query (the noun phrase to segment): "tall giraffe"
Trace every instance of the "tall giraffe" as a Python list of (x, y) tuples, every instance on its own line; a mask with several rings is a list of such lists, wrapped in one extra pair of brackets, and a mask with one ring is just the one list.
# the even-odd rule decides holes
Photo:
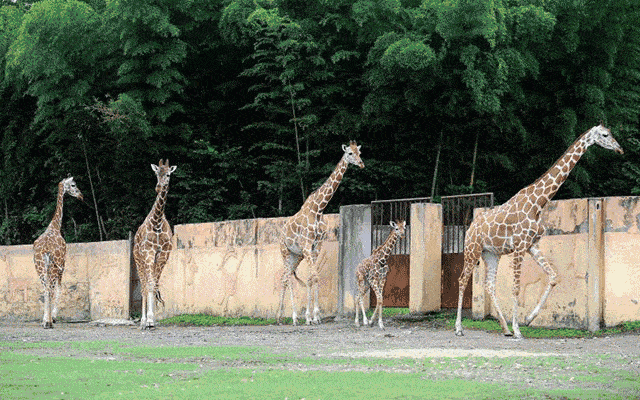
[(520, 287), (521, 263), (527, 251), (548, 276), (549, 282), (538, 303), (531, 313), (525, 320), (525, 324), (529, 325), (539, 312), (556, 283), (556, 272), (540, 252), (538, 243), (545, 229), (541, 221), (541, 212), (558, 190), (588, 147), (595, 143), (606, 149), (613, 150), (623, 155), (622, 148), (613, 137), (609, 129), (600, 124), (583, 133), (556, 162), (550, 169), (532, 184), (522, 189), (508, 201), (500, 206), (484, 212), (475, 218), (466, 233), (464, 255), (464, 268), (459, 280), (459, 295), (455, 333), (459, 336), (463, 335), (461, 319), (462, 304), (464, 291), (474, 269), (481, 256), (487, 268), (485, 283), (485, 288), (497, 313), (504, 335), (512, 336), (495, 296), (495, 285), (499, 258), (506, 254), (513, 254), (512, 266), (514, 277), (512, 293), (513, 297), (513, 312), (512, 327), (515, 338), (522, 339), (518, 324), (517, 312)]
[[(356, 276), (358, 284), (358, 292), (356, 300), (356, 306), (355, 325), (359, 327), (359, 317), (358, 304), (361, 307), (363, 316), (363, 324), (368, 325), (374, 321), (377, 311), (379, 319), (378, 324), (381, 329), (384, 329), (382, 318), (383, 296), (383, 290), (389, 270), (387, 259), (394, 247), (398, 239), (404, 237), (406, 222), (402, 221), (395, 222), (389, 221), (392, 229), (388, 237), (384, 243), (376, 248), (369, 257), (363, 260), (358, 266), (356, 270)], [(367, 319), (364, 307), (364, 297), (370, 287), (375, 292), (376, 298), (376, 307), (369, 322)]]
[(169, 161), (160, 160), (158, 165), (150, 164), (157, 177), (156, 191), (157, 195), (153, 207), (136, 233), (134, 238), (133, 255), (140, 281), (142, 298), (142, 309), (140, 325), (141, 329), (155, 328), (154, 312), (156, 299), (164, 305), (159, 289), (159, 282), (162, 271), (169, 257), (172, 247), (172, 230), (165, 216), (164, 211), (169, 185), (170, 175), (178, 167), (169, 165)]
[[(280, 246), (285, 268), (282, 278), (282, 288), (279, 306), (275, 318), (279, 322), (284, 309), (284, 298), (287, 287), (290, 288), (293, 324), (297, 326), (297, 316), (294, 298), (293, 285), (293, 278), (304, 284), (296, 275), (296, 269), (304, 258), (308, 261), (310, 268), (310, 274), (307, 284), (307, 295), (306, 324), (319, 323), (318, 290), (318, 274), (316, 262), (318, 255), (326, 224), (323, 220), (323, 212), (336, 191), (350, 163), (365, 168), (360, 156), (360, 148), (355, 141), (351, 141), (349, 146), (343, 145), (344, 154), (334, 171), (324, 183), (306, 199), (300, 210), (286, 221), (283, 230), (284, 234)], [(313, 319), (311, 319), (311, 307), (312, 289), (314, 297)]]
[[(72, 176), (59, 182), (58, 187), (56, 210), (50, 223), (46, 229), (35, 241), (33, 245), (34, 253), (34, 262), (37, 273), (44, 288), (44, 313), (42, 325), (46, 329), (52, 329), (58, 310), (58, 304), (61, 288), (61, 281), (65, 266), (66, 248), (66, 243), (60, 232), (62, 222), (63, 210), (63, 203), (64, 195), (67, 193), (83, 201), (83, 197), (77, 186)], [(54, 294), (53, 305), (51, 298)]]

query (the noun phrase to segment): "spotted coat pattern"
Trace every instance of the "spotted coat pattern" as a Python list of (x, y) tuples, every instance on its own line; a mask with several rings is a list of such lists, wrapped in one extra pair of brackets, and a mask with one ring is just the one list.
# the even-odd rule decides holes
[(59, 182), (58, 189), (56, 208), (54, 215), (50, 223), (46, 229), (36, 240), (33, 245), (34, 253), (34, 262), (36, 271), (44, 288), (44, 313), (42, 325), (46, 329), (51, 329), (56, 318), (58, 310), (58, 305), (61, 288), (61, 281), (65, 266), (66, 248), (66, 243), (60, 232), (63, 213), (63, 205), (64, 195), (68, 193), (82, 201), (83, 197), (77, 186), (72, 176)]
[[(280, 248), (284, 263), (284, 270), (281, 282), (282, 286), (279, 305), (276, 315), (276, 319), (279, 323), (284, 309), (284, 299), (287, 288), (290, 289), (293, 325), (297, 325), (297, 314), (294, 300), (293, 283), (294, 278), (307, 287), (307, 297), (306, 324), (319, 323), (318, 290), (318, 274), (316, 262), (326, 230), (326, 223), (323, 219), (323, 212), (339, 186), (349, 164), (354, 164), (364, 169), (364, 164), (360, 157), (360, 148), (355, 141), (351, 141), (349, 146), (343, 145), (344, 155), (328, 179), (314, 192), (306, 199), (299, 211), (285, 222)], [(297, 267), (303, 259), (307, 260), (310, 266), (310, 275), (306, 284), (296, 276)], [(314, 299), (313, 320), (310, 311), (311, 307), (312, 291)]]
[(555, 163), (548, 171), (532, 184), (522, 189), (504, 204), (476, 216), (466, 233), (464, 253), (464, 268), (459, 280), (459, 294), (458, 309), (455, 332), (459, 336), (463, 335), (461, 320), (462, 303), (464, 291), (474, 269), (482, 257), (487, 269), (487, 275), (485, 281), (485, 288), (497, 313), (504, 335), (512, 336), (495, 296), (495, 286), (499, 257), (506, 254), (514, 254), (511, 266), (513, 270), (513, 314), (512, 327), (516, 338), (522, 338), (517, 321), (518, 296), (520, 288), (521, 265), (524, 255), (528, 252), (548, 276), (549, 281), (535, 308), (525, 320), (527, 325), (535, 318), (544, 304), (551, 290), (556, 284), (556, 272), (538, 249), (538, 243), (545, 229), (541, 221), (541, 212), (558, 190), (589, 146), (595, 143), (602, 147), (622, 154), (623, 150), (611, 134), (610, 130), (601, 124), (592, 128), (580, 136)]
[(142, 309), (140, 325), (141, 329), (150, 329), (155, 327), (155, 310), (156, 300), (165, 305), (160, 295), (159, 286), (160, 277), (163, 269), (168, 260), (172, 247), (172, 231), (164, 213), (168, 192), (170, 176), (175, 170), (177, 166), (170, 166), (168, 160), (164, 163), (161, 159), (158, 165), (150, 165), (157, 176), (156, 190), (157, 194), (153, 207), (136, 233), (134, 239), (133, 256), (140, 282), (142, 298)]
[[(359, 314), (358, 305), (360, 305), (363, 316), (363, 324), (368, 325), (373, 322), (377, 312), (379, 319), (378, 324), (381, 329), (385, 328), (382, 321), (383, 295), (383, 290), (389, 270), (387, 259), (399, 238), (404, 237), (406, 221), (390, 221), (392, 230), (385, 242), (374, 250), (371, 255), (362, 261), (356, 269), (356, 277), (358, 285), (358, 291), (356, 299), (356, 306), (355, 325), (359, 327)], [(367, 319), (364, 306), (364, 297), (370, 288), (374, 291), (376, 298), (376, 307), (369, 322)]]

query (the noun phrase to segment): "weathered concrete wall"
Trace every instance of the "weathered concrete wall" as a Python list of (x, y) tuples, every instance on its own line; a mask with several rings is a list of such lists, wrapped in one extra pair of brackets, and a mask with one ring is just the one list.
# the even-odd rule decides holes
[[(62, 320), (79, 320), (109, 318), (129, 318), (129, 286), (130, 282), (129, 269), (130, 249), (128, 240), (108, 242), (72, 244), (68, 244), (65, 270), (63, 275), (58, 317)], [(43, 289), (36, 272), (33, 261), (33, 249), (31, 245), (0, 247), (0, 318), (19, 320), (37, 320), (42, 318), (43, 308)]]
[(613, 326), (625, 321), (631, 321), (640, 320), (640, 197), (612, 197), (604, 199), (605, 220), (604, 235), (604, 284), (605, 300), (603, 320), (606, 326)]
[(411, 312), (427, 312), (440, 310), (441, 304), (441, 287), (442, 267), (441, 263), (442, 249), (442, 208), (440, 204), (418, 203), (411, 205), (411, 226), (412, 234), (410, 264), (410, 297), (409, 308)]
[[(279, 303), (282, 276), (284, 269), (279, 243), (280, 233), (286, 218), (272, 218), (183, 225), (174, 226), (174, 248), (161, 277), (160, 288), (166, 307), (159, 307), (159, 318), (186, 313), (209, 313), (217, 315), (245, 315), (261, 317), (274, 317)], [(338, 241), (339, 215), (332, 214), (323, 216), (328, 226), (326, 238), (321, 247), (318, 259), (319, 273), (319, 299), (322, 315), (336, 315), (338, 306)], [(307, 289), (296, 282), (294, 289), (297, 312), (300, 316), (307, 307)], [(309, 266), (304, 260), (298, 268), (297, 274), (305, 283), (309, 275)], [(286, 292), (284, 316), (291, 316), (290, 294)]]
[[(547, 229), (546, 234), (540, 239), (540, 250), (558, 273), (557, 284), (537, 318), (532, 322), (533, 326), (562, 327), (596, 330), (602, 325), (611, 326), (624, 321), (640, 319), (640, 239), (640, 206), (637, 198), (616, 197), (603, 199), (579, 199), (552, 201), (544, 211), (542, 217)], [(518, 314), (521, 323), (536, 305), (548, 281), (546, 274), (535, 262), (530, 255), (526, 255), (522, 264), (521, 287)], [(513, 276), (510, 256), (503, 256), (499, 262), (497, 285), (498, 301), (507, 319), (511, 319), (512, 311), (511, 293), (513, 285)], [(478, 318), (496, 314), (484, 290), (485, 269), (482, 261), (473, 275), (473, 317)]]
[[(371, 254), (371, 205), (352, 205), (340, 207), (340, 235), (339, 256), (340, 264), (339, 279), (340, 285), (338, 295), (338, 315), (342, 316), (346, 316), (355, 312), (356, 307), (355, 303), (358, 289), (355, 274), (356, 269), (360, 262)], [(365, 308), (369, 308), (369, 297), (365, 295), (364, 304)]]

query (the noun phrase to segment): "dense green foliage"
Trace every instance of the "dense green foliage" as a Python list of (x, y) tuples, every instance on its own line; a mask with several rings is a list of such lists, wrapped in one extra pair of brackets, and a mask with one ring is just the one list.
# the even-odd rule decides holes
[(499, 203), (542, 174), (578, 135), (601, 120), (611, 128), (626, 152), (623, 157), (600, 150), (590, 150), (556, 198), (640, 194), (640, 140), (638, 118), (640, 107), (640, 4), (632, 0), (355, 0), (188, 0), (46, 0), (0, 2), (0, 103), (1, 155), (0, 186), (0, 242), (4, 244), (30, 243), (45, 228), (54, 211), (56, 183), (69, 174), (75, 177), (88, 205), (67, 198), (64, 233), (70, 242), (126, 238), (142, 221), (153, 203), (155, 178), (149, 165), (164, 157), (179, 167), (173, 176), (166, 213), (172, 224), (289, 215), (299, 208), (304, 198), (327, 177), (341, 156), (341, 145), (352, 139), (361, 144), (366, 169), (348, 171), (328, 211), (335, 212), (341, 204), (367, 203), (372, 200), (430, 195), (435, 174), (435, 196), (493, 190)]

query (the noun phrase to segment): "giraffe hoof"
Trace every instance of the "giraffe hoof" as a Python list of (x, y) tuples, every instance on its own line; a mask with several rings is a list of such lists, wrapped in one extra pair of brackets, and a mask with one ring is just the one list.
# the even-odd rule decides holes
[(464, 334), (462, 330), (458, 331), (456, 329), (455, 334), (455, 335), (459, 337), (464, 336)]
[(54, 327), (52, 322), (45, 322), (47, 323), (43, 323), (43, 328), (46, 329), (53, 329)]

